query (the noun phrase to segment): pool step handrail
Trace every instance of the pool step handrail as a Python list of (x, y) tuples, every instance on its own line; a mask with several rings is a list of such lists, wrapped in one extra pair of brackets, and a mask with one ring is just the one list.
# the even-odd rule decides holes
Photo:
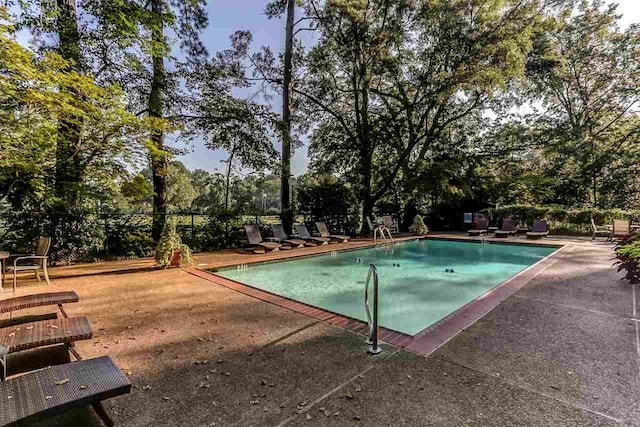
[[(380, 225), (374, 229), (374, 244), (377, 244), (378, 236), (379, 232), (382, 239), (384, 244), (390, 243), (394, 243), (394, 241), (391, 232), (387, 227), (383, 225)], [(386, 231), (387, 235), (384, 235)]]
[[(377, 334), (378, 328), (378, 293), (379, 279), (377, 269), (374, 264), (370, 264), (365, 285), (365, 295), (364, 300), (368, 323), (368, 336), (366, 343), (368, 344), (367, 353), (374, 355), (381, 353), (383, 349), (378, 346), (378, 338)], [(369, 306), (369, 285), (373, 278), (373, 317), (371, 314)]]

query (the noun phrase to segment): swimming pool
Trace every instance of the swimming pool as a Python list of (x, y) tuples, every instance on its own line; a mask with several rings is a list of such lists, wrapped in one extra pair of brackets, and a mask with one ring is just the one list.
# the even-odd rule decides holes
[(511, 277), (554, 252), (556, 247), (525, 245), (489, 244), (441, 240), (420, 240), (388, 246), (336, 252), (329, 254), (254, 265), (244, 269), (225, 269), (214, 272), (223, 277), (310, 305), (353, 318), (366, 321), (366, 315), (363, 304), (364, 286), (370, 264), (375, 264), (380, 278), (379, 295), (379, 325), (411, 336), (437, 322)]

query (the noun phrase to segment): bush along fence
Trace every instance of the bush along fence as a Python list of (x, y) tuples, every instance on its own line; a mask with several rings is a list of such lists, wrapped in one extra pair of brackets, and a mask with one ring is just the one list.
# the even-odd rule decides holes
[[(189, 212), (170, 213), (166, 215), (176, 222), (176, 232), (184, 244), (197, 251), (209, 251), (230, 248), (241, 247), (246, 239), (243, 224), (258, 224), (264, 239), (271, 234), (270, 224), (280, 223), (280, 215), (247, 215), (229, 211), (216, 211), (208, 214)], [(90, 258), (108, 259), (153, 256), (155, 248), (151, 235), (151, 228), (153, 216), (151, 213), (100, 213), (98, 217), (96, 247), (90, 251)], [(294, 217), (295, 222), (306, 224), (312, 234), (315, 230), (315, 221), (325, 221), (328, 227), (333, 233), (355, 235), (359, 225), (357, 217), (345, 216), (327, 216), (319, 217), (301, 214)]]
[(616, 209), (592, 209), (588, 208), (578, 209), (568, 209), (558, 206), (507, 205), (502, 207), (485, 209), (480, 212), (488, 216), (492, 222), (497, 224), (500, 219), (506, 217), (512, 218), (519, 224), (531, 225), (535, 219), (543, 219), (547, 221), (552, 232), (557, 234), (580, 235), (590, 235), (592, 231), (591, 217), (597, 225), (610, 224), (616, 219), (622, 219), (636, 222), (640, 221), (640, 210), (631, 211)]

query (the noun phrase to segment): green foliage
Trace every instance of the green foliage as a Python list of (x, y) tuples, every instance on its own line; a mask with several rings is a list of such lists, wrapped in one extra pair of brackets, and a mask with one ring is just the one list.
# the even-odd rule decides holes
[(96, 255), (105, 258), (127, 258), (146, 257), (154, 255), (154, 243), (151, 237), (151, 230), (149, 218), (141, 215), (131, 215), (115, 211), (116, 212), (102, 213), (99, 226), (104, 229), (105, 235), (104, 243)]
[(358, 225), (357, 199), (351, 186), (343, 180), (331, 175), (323, 175), (316, 177), (309, 175), (304, 175), (298, 181), (298, 188), (295, 192), (295, 198), (298, 212), (305, 215), (307, 221), (325, 221), (330, 229), (348, 233), (354, 233)]
[(155, 253), (155, 265), (162, 268), (190, 266), (193, 262), (190, 249), (187, 245), (183, 244), (181, 239), (176, 230), (177, 222), (174, 217), (169, 217), (165, 222)]
[(122, 196), (126, 198), (132, 205), (141, 207), (150, 202), (153, 196), (153, 187), (150, 181), (142, 174), (137, 174), (132, 179), (122, 182), (120, 189)]
[(417, 235), (423, 235), (427, 234), (429, 230), (427, 226), (425, 224), (421, 215), (416, 215), (413, 223), (409, 230), (413, 233)]
[(632, 284), (640, 283), (640, 232), (636, 231), (623, 239), (618, 243), (615, 250), (617, 259), (618, 271), (625, 271), (625, 278)]
[(210, 211), (200, 239), (203, 250), (217, 250), (232, 247), (239, 247), (245, 237), (243, 227), (244, 223), (241, 214), (236, 210), (214, 209)]
[(574, 186), (581, 203), (599, 207), (628, 206), (623, 197), (632, 194), (637, 185), (638, 164), (640, 159), (640, 119), (635, 108), (640, 95), (640, 27), (632, 26), (623, 31), (618, 26), (619, 17), (614, 4), (606, 5), (600, 0), (571, 3), (568, 8), (545, 26), (538, 28), (527, 68), (531, 84), (526, 95), (529, 103), (540, 103), (541, 107), (526, 118), (533, 142), (544, 148), (545, 156), (552, 161), (551, 177), (570, 177), (580, 185)]
[[(581, 209), (566, 209), (558, 206), (509, 205), (496, 208), (485, 209), (481, 212), (489, 214), (497, 218), (510, 217), (522, 224), (531, 225), (535, 219), (545, 219), (556, 224), (561, 227), (564, 227), (564, 231), (570, 234), (577, 232), (586, 232), (591, 230), (591, 218), (593, 218), (596, 224), (612, 224), (614, 219), (621, 219), (633, 221), (640, 221), (640, 210), (602, 209), (585, 208)], [(567, 226), (567, 224), (575, 226), (572, 228)]]

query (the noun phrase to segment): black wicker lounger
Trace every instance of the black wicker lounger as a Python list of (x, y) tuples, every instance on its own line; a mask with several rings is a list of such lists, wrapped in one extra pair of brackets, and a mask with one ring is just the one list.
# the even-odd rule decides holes
[(113, 423), (100, 403), (104, 400), (129, 393), (131, 389), (131, 382), (110, 358), (106, 356), (87, 360), (78, 361), (43, 369), (10, 379), (0, 384), (0, 426), (24, 425), (62, 413), (70, 409), (92, 405), (97, 414), (107, 426), (113, 426)]
[(37, 307), (57, 305), (65, 318), (68, 317), (63, 308), (63, 304), (70, 303), (74, 303), (79, 301), (78, 295), (73, 291), (65, 291), (61, 292), (43, 293), (17, 297), (0, 300), (0, 314), (5, 313), (10, 313), (16, 311)]

